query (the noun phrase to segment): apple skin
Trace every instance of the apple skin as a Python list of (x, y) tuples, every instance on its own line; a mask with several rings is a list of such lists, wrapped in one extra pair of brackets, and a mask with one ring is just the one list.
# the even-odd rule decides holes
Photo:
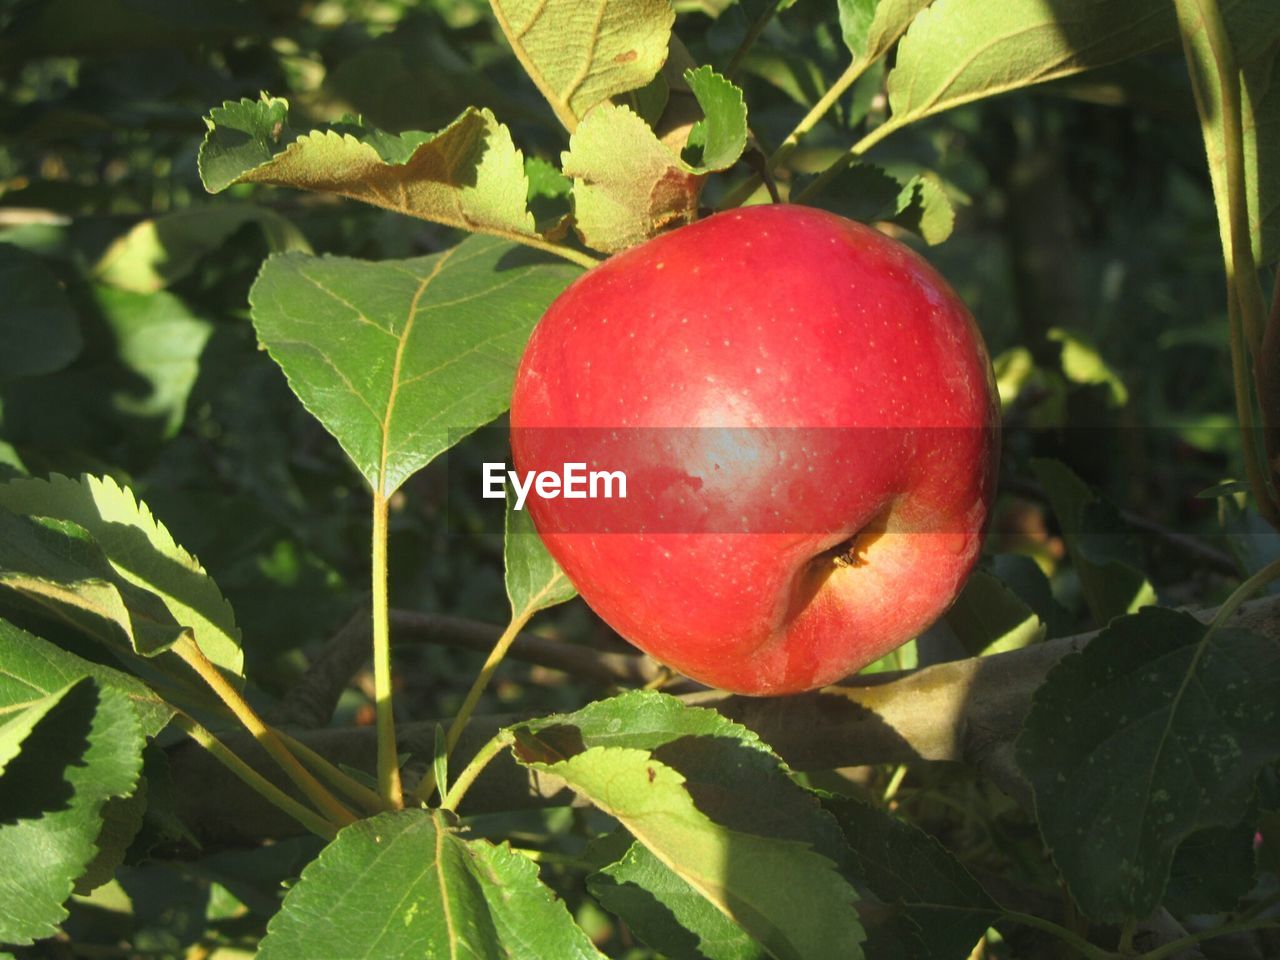
[(627, 470), (628, 500), (529, 499), (526, 506), (548, 549), (591, 607), (624, 638), (672, 668), (709, 686), (750, 695), (787, 695), (834, 683), (914, 637), (947, 611), (978, 558), (995, 482), (999, 448), (999, 413), (991, 365), (980, 332), (959, 297), (916, 252), (870, 228), (813, 208), (772, 204), (719, 213), (614, 256), (574, 281), (548, 309), (531, 337), (516, 378), (510, 416), (515, 469), (559, 471), (566, 460)]

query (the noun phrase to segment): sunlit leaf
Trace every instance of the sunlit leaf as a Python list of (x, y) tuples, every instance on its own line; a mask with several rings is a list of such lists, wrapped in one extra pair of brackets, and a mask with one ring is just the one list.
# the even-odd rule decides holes
[(553, 299), (579, 270), (490, 238), (472, 237), (445, 253), (407, 260), (372, 263), (345, 258), (287, 254), (269, 259), (249, 295), (257, 333), (304, 405), (332, 433), (372, 488), (386, 495), (462, 437), (501, 414), (508, 406), (517, 363), (533, 326)]
[(490, 7), (523, 67), (567, 129), (572, 131), (591, 108), (615, 95), (646, 85), (666, 60), (670, 32), (675, 16), (668, 0), (600, 0), (592, 5), (573, 0), (493, 0)]
[(500, 960), (599, 960), (603, 958), (564, 907), (539, 880), (536, 865), (524, 856), (482, 840), (466, 840), (453, 830), (439, 811), (411, 810), (377, 816), (346, 827), (306, 869), (269, 925), (258, 954), (263, 960), (311, 960), (322, 955), (373, 959), (387, 957), (464, 957)]
[(134, 790), (141, 767), (142, 735), (137, 716), (126, 698), (116, 690), (100, 687), (88, 677), (50, 695), (53, 705), (27, 707), (43, 714), (23, 740), (21, 752), (8, 762), (0, 782), (0, 860), (6, 867), (0, 874), (0, 942), (22, 945), (53, 935), (68, 912), (62, 905), (72, 893), (73, 884), (95, 857), (95, 841), (102, 829), (102, 808), (110, 798), (127, 796)]
[(537, 236), (533, 218), (526, 205), (527, 184), (521, 152), (515, 148), (509, 131), (487, 110), (469, 109), (437, 134), (414, 131), (393, 135), (350, 121), (307, 133), (289, 128), (289, 109), (286, 100), (264, 96), (260, 101), (229, 102), (213, 110), (206, 122), (210, 128), (200, 152), (200, 172), (207, 190), (217, 193), (236, 183), (258, 182), (342, 195), (404, 214), (468, 230), (504, 236)]
[(129, 490), (108, 477), (84, 476), (78, 480), (56, 475), (47, 480), (21, 479), (0, 486), (0, 506), (17, 513), (69, 521), (83, 528), (110, 564), (109, 573), (158, 598), (168, 610), (171, 622), (191, 630), (204, 655), (229, 674), (240, 675), (244, 664), (239, 631), (229, 604), (196, 558), (176, 543), (170, 533)]

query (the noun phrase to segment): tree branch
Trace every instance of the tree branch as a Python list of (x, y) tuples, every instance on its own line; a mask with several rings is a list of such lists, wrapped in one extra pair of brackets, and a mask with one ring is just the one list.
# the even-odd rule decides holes
[[(939, 664), (914, 671), (857, 678), (857, 682), (791, 698), (749, 698), (709, 690), (683, 697), (688, 703), (713, 707), (754, 730), (796, 770), (814, 770), (862, 764), (944, 760), (969, 764), (1022, 803), (1029, 803), (1029, 790), (1014, 765), (1013, 745), (1034, 694), (1048, 670), (1062, 657), (1085, 646), (1095, 631), (1038, 644), (1006, 653)], [(298, 833), (298, 826), (257, 797), (198, 748), (179, 745), (169, 754), (184, 819), (206, 846), (240, 845)], [(572, 797), (561, 783), (501, 760), (491, 763), (467, 793), (466, 813), (492, 812), (524, 806), (571, 803)], [(375, 752), (372, 728), (300, 731), (298, 738), (332, 761), (368, 770)], [(1230, 622), (1280, 641), (1280, 595), (1247, 603)], [(462, 765), (500, 728), (521, 718), (510, 715), (475, 717), (454, 754)], [(435, 719), (402, 726), (398, 745), (424, 767), (433, 754)], [(228, 737), (227, 745), (258, 761), (252, 742)], [(1217, 612), (1209, 609), (1194, 612), (1205, 623)], [(254, 765), (269, 773), (265, 757)]]
[[(369, 611), (362, 608), (338, 631), (312, 663), (300, 681), (292, 687), (277, 715), (282, 723), (309, 728), (323, 727), (331, 719), (339, 698), (353, 675), (369, 660), (371, 639)], [(510, 658), (547, 667), (605, 684), (644, 685), (660, 674), (661, 667), (648, 656), (603, 652), (565, 642), (552, 640), (521, 632), (506, 655)], [(454, 616), (394, 609), (390, 613), (392, 644), (411, 642), (436, 644), (488, 654), (502, 631), (502, 627)]]

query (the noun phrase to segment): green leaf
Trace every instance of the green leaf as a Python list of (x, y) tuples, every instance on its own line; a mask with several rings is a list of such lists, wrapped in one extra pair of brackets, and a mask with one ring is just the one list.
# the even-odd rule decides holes
[(163, 439), (174, 436), (185, 420), (187, 401), (199, 375), (201, 355), (214, 329), (210, 322), (193, 314), (182, 299), (163, 291), (150, 294), (137, 293), (98, 284), (92, 291), (95, 305), (101, 312), (115, 338), (118, 357), (127, 374), (111, 393), (112, 407), (131, 418), (143, 418), (158, 421)]
[(531, 763), (534, 768), (564, 779), (568, 786), (598, 808), (619, 820), (655, 857), (750, 934), (779, 960), (820, 960), (833, 956), (860, 958), (863, 933), (853, 906), (857, 895), (836, 869), (835, 863), (805, 842), (728, 828), (699, 810), (683, 775), (657, 759), (648, 750), (620, 747), (593, 747), (570, 758), (552, 763)]
[[(868, 163), (858, 163), (841, 172), (827, 188), (824, 195), (827, 207), (845, 216), (862, 222), (891, 221), (918, 234), (932, 246), (949, 238), (955, 223), (955, 212), (945, 188), (935, 174), (925, 172), (902, 182), (877, 165)], [(801, 184), (797, 184), (792, 191), (797, 192)]]
[[(875, 7), (875, 14), (868, 28), (865, 49), (861, 51), (853, 51), (856, 56), (864, 56), (868, 63), (877, 60), (909, 29), (915, 18), (934, 0), (878, 0)], [(846, 33), (846, 44), (849, 39)]]
[(579, 270), (495, 240), (475, 237), (444, 253), (408, 260), (371, 263), (351, 259), (287, 254), (268, 259), (249, 295), (256, 332), (306, 408), (332, 433), (373, 489), (388, 496), (411, 475), (470, 432), (501, 414), (508, 406), (516, 368), (531, 329), (552, 300)]
[(1062, 370), (1070, 381), (1080, 383), (1106, 386), (1112, 406), (1121, 407), (1128, 403), (1128, 391), (1121, 378), (1106, 362), (1096, 347), (1081, 333), (1060, 328), (1052, 328), (1046, 332), (1047, 339), (1061, 344), (1061, 358)]
[(922, 960), (966, 960), (980, 936), (1002, 912), (964, 867), (937, 841), (915, 827), (860, 801), (832, 797), (823, 800), (824, 807), (833, 813), (852, 849), (858, 875), (880, 902), (902, 911), (870, 929), (867, 951), (873, 956), (913, 957)]
[(762, 947), (692, 886), (667, 867), (641, 843), (633, 842), (620, 859), (587, 877), (588, 890), (603, 906), (624, 920), (629, 930), (669, 960), (763, 960), (766, 955)]
[(229, 604), (196, 558), (183, 549), (143, 503), (109, 477), (84, 476), (78, 480), (56, 475), (47, 480), (19, 479), (0, 486), (0, 506), (14, 512), (69, 521), (83, 528), (109, 561), (112, 573), (126, 583), (156, 596), (164, 604), (174, 622), (191, 630), (204, 655), (231, 676), (242, 675), (243, 661), (239, 631)]
[(23, 945), (54, 934), (67, 913), (62, 905), (95, 855), (95, 841), (102, 829), (102, 808), (110, 798), (127, 796), (134, 791), (141, 766), (142, 734), (136, 713), (122, 694), (85, 677), (51, 696), (57, 701), (25, 738), (22, 753), (9, 761), (0, 784), (0, 860), (6, 867), (0, 874), (0, 900), (6, 907), (0, 914), (0, 942)]
[(1258, 811), (1251, 805), (1239, 822), (1227, 827), (1213, 827), (1190, 835), (1177, 847), (1162, 904), (1175, 916), (1182, 917), (1194, 914), (1207, 914), (1231, 911), (1253, 886), (1256, 865), (1254, 847)]
[(133, 706), (138, 715), (144, 736), (154, 737), (166, 726), (175, 710), (142, 681), (122, 671), (86, 660), (0, 619), (0, 714), (8, 713), (19, 706), (52, 694), (85, 677), (92, 677), (100, 687), (112, 689), (122, 694)]
[(81, 352), (82, 340), (77, 317), (59, 281), (37, 256), (8, 243), (0, 243), (0, 288), (6, 291), (0, 306), (0, 379), (41, 375), (65, 367)]
[(341, 195), (404, 214), (463, 229), (509, 237), (537, 235), (533, 217), (526, 207), (527, 184), (521, 152), (514, 147), (510, 133), (488, 110), (467, 109), (447, 127), (435, 134), (411, 131), (398, 135), (387, 134), (353, 121), (302, 134), (289, 128), (287, 101), (264, 96), (260, 101), (229, 102), (213, 110), (206, 122), (210, 129), (200, 150), (199, 167), (206, 189), (216, 194), (235, 183), (266, 183)]
[[(811, 795), (789, 780), (777, 757), (754, 733), (709, 709), (687, 707), (673, 697), (638, 690), (595, 703), (574, 713), (533, 720), (515, 727), (517, 757), (527, 765), (558, 775), (588, 800), (616, 818), (666, 867), (778, 957), (860, 956), (856, 945), (862, 935), (852, 905), (856, 896), (839, 872), (849, 854), (837, 826)], [(820, 926), (833, 953), (816, 952)], [(772, 896), (766, 896), (764, 877), (773, 875)]]
[(495, 846), (483, 840), (465, 841), (448, 824), (440, 811), (413, 810), (379, 815), (346, 827), (305, 870), (270, 923), (258, 955), (263, 960), (340, 956), (344, 958), (423, 957), (464, 957), (498, 960), (597, 960), (602, 957), (563, 906), (539, 880), (535, 863), (503, 846)]
[(1017, 763), (1032, 786), (1042, 835), (1077, 902), (1092, 919), (1105, 922), (1145, 917), (1161, 903), (1177, 849), (1190, 836), (1213, 827), (1231, 827), (1241, 819), (1250, 803), (1259, 767), (1280, 756), (1280, 650), (1273, 641), (1244, 630), (1223, 628), (1212, 633), (1191, 615), (1154, 606), (1114, 621), (1080, 653), (1070, 655), (1055, 665), (1036, 694), (1016, 748)]
[(972, 574), (952, 608), (946, 613), (946, 620), (970, 657), (988, 655), (1021, 648), (1044, 639), (1045, 626), (1035, 612), (994, 576), (980, 570)]
[(919, 235), (930, 245), (936, 245), (945, 241), (952, 233), (956, 217), (954, 208), (943, 184), (936, 174), (927, 171), (914, 177), (905, 184), (898, 198), (897, 209), (892, 221)]
[(137, 293), (155, 293), (187, 275), (200, 260), (223, 245), (235, 233), (248, 224), (259, 225), (271, 252), (298, 251), (311, 252), (307, 240), (289, 220), (268, 208), (244, 204), (229, 204), (184, 209), (142, 221), (111, 243), (92, 270), (96, 280)]
[(689, 161), (699, 173), (723, 170), (733, 165), (745, 150), (748, 135), (747, 112), (742, 91), (729, 80), (717, 73), (708, 65), (684, 72), (684, 79), (693, 93), (704, 115), (690, 130), (686, 149), (698, 154)]
[(576, 589), (546, 548), (533, 525), (532, 519), (527, 510), (513, 510), (514, 493), (508, 489), (504, 527), (504, 558), (506, 591), (511, 604), (513, 616), (523, 616), (565, 602), (576, 596)]
[(9, 588), (40, 608), (72, 624), (109, 646), (124, 642), (131, 651), (146, 657), (161, 653), (182, 637), (187, 630), (177, 623), (157, 597), (120, 578), (84, 528), (71, 522), (17, 516), (0, 506), (0, 587)]
[(1084, 596), (1097, 625), (1106, 625), (1113, 617), (1132, 612), (1156, 601), (1154, 589), (1145, 576), (1127, 559), (1117, 559), (1116, 541), (1125, 535), (1117, 514), (1102, 501), (1066, 466), (1056, 461), (1042, 458), (1032, 460), (1032, 467), (1045, 490), (1060, 524), (1069, 554), (1079, 576)]
[(868, 40), (872, 24), (880, 0), (837, 0), (839, 22), (843, 40), (856, 61), (866, 53)]
[(697, 214), (698, 201), (707, 174), (732, 166), (746, 146), (746, 110), (740, 89), (706, 67), (684, 73), (704, 115), (689, 133), (690, 152), (701, 155), (697, 163), (688, 162), (661, 140), (640, 116), (626, 106), (609, 103), (599, 105), (578, 126), (562, 159), (563, 172), (574, 179), (575, 226), (584, 243), (603, 252), (615, 252), (642, 243), (662, 230), (694, 220)]
[(618, 94), (642, 87), (650, 82), (666, 60), (671, 29), (675, 15), (668, 0), (602, 0), (589, 6), (574, 0), (493, 0), (490, 7), (519, 61), (570, 133), (591, 108)]
[(914, 19), (898, 47), (896, 62), (886, 81), (894, 128), (964, 103), (1067, 76), (1140, 54), (1174, 39), (1173, 10), (1167, 0), (1064, 0), (1050, 4), (1040, 0), (1011, 0), (995, 5), (983, 0), (936, 0)]

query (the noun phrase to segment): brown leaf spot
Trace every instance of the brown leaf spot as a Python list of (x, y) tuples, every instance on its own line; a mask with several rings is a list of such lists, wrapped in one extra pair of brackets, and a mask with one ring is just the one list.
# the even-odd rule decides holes
[(615, 63), (627, 63), (636, 60), (638, 56), (638, 52), (633, 49), (622, 53), (618, 54), (613, 58)]

